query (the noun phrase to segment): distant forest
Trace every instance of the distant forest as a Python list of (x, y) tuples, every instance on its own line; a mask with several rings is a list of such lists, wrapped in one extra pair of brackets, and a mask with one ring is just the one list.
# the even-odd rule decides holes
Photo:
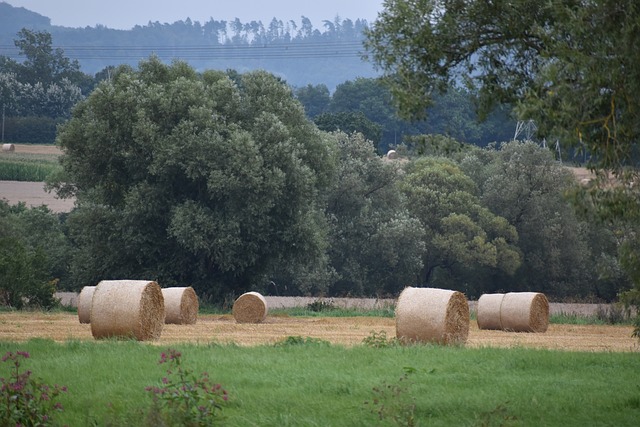
[(260, 21), (242, 22), (237, 18), (232, 21), (210, 19), (203, 23), (188, 19), (171, 23), (149, 22), (145, 25), (138, 25), (130, 30), (116, 30), (99, 25), (94, 27), (72, 28), (51, 25), (49, 18), (21, 7), (14, 7), (5, 2), (0, 2), (0, 55), (19, 60), (19, 52), (14, 43), (17, 32), (24, 28), (48, 32), (52, 35), (54, 48), (62, 48), (68, 58), (78, 60), (84, 73), (93, 75), (111, 65), (128, 64), (133, 66), (153, 54), (167, 62), (176, 59), (186, 61), (197, 70), (214, 69), (224, 70), (233, 69), (242, 72), (257, 69), (264, 69), (280, 77), (293, 87), (324, 84), (332, 91), (341, 83), (360, 77), (375, 77), (377, 73), (371, 64), (362, 60), (363, 29), (367, 27), (367, 21), (336, 18), (332, 21), (323, 21), (323, 28), (314, 28), (310, 20), (302, 15), (299, 22), (274, 19), (266, 24)]

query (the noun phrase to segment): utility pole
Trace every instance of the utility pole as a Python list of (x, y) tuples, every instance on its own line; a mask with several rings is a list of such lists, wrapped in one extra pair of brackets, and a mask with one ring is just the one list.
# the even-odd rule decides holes
[(2, 136), (1, 140), (3, 144), (4, 142), (4, 137), (5, 119), (5, 105), (3, 102), (2, 113)]

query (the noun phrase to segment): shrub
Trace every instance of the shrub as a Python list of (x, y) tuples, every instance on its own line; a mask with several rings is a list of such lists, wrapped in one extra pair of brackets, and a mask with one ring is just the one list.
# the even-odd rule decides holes
[(13, 363), (9, 379), (0, 378), (0, 425), (7, 426), (42, 426), (51, 425), (53, 414), (63, 410), (62, 405), (56, 401), (60, 394), (67, 391), (66, 387), (56, 385), (52, 387), (31, 376), (33, 372), (29, 370), (21, 372), (20, 367), (22, 358), (26, 359), (30, 357), (29, 353), (23, 351), (7, 352), (2, 359), (3, 363), (9, 361)]
[(153, 396), (153, 406), (148, 419), (150, 425), (208, 426), (222, 422), (221, 412), (223, 403), (227, 401), (228, 397), (227, 391), (220, 385), (211, 381), (207, 372), (203, 372), (200, 376), (196, 376), (192, 370), (183, 367), (181, 352), (169, 348), (166, 353), (162, 352), (159, 364), (168, 363), (167, 376), (162, 378), (161, 385), (145, 387)]

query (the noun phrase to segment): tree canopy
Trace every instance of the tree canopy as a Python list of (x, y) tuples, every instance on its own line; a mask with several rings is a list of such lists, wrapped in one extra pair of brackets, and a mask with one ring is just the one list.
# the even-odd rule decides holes
[(224, 73), (208, 71), (200, 75), (184, 62), (164, 66), (156, 57), (141, 63), (137, 72), (123, 66), (75, 108), (72, 118), (62, 127), (57, 140), (64, 153), (61, 159), (65, 175), (53, 184), (61, 195), (76, 195), (78, 208), (68, 218), (73, 240), (83, 251), (77, 261), (86, 273), (78, 273), (77, 280), (91, 283), (110, 277), (142, 277), (158, 279), (165, 285), (189, 283), (205, 294), (219, 294), (224, 291), (249, 289), (283, 258), (294, 263), (322, 253), (324, 245), (317, 195), (319, 188), (327, 185), (332, 173), (332, 149), (325, 136), (309, 121), (288, 87), (265, 71), (230, 76)]
[(452, 85), (469, 87), (475, 94), (480, 114), (486, 116), (497, 104), (512, 104), (520, 120), (535, 120), (539, 137), (558, 141), (588, 155), (590, 165), (598, 174), (598, 180), (585, 190), (578, 191), (576, 199), (592, 217), (615, 223), (624, 236), (620, 242), (621, 263), (637, 284), (632, 301), (640, 307), (640, 276), (637, 262), (640, 257), (640, 184), (639, 121), (640, 101), (640, 58), (635, 50), (640, 40), (640, 7), (636, 0), (533, 0), (529, 1), (387, 0), (383, 12), (366, 32), (365, 45), (374, 64), (382, 70), (401, 113), (406, 117), (423, 117), (437, 94)]

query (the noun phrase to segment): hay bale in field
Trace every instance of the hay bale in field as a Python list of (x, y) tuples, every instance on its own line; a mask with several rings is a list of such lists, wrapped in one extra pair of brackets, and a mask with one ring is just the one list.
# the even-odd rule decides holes
[(434, 288), (421, 288), (407, 287), (402, 292), (397, 300), (395, 313), (396, 317), (396, 337), (404, 343), (419, 342), (433, 342), (443, 344), (461, 344), (466, 342), (468, 336), (470, 316), (468, 303), (465, 296), (461, 292)]
[(82, 289), (78, 297), (78, 312), (79, 322), (82, 324), (86, 324), (90, 323), (91, 315), (91, 308), (93, 295), (95, 290), (96, 286), (86, 286), (82, 288)]
[(243, 294), (235, 300), (232, 310), (233, 315), (237, 323), (258, 323), (262, 322), (266, 319), (268, 311), (268, 306), (266, 300), (260, 293), (254, 292), (248, 292)]
[(196, 324), (199, 307), (198, 297), (192, 287), (173, 287), (171, 288), (163, 288), (162, 293), (164, 298), (165, 314), (165, 324)]
[(505, 294), (502, 302), (500, 316), (503, 330), (519, 332), (546, 332), (549, 324), (549, 304), (545, 295), (541, 293), (531, 292), (513, 292)]
[(155, 281), (123, 280), (104, 280), (99, 283), (94, 291), (91, 310), (91, 328), (92, 334), (96, 339), (113, 337), (134, 338), (140, 341), (153, 340), (160, 338), (164, 322), (165, 311), (164, 306), (164, 300), (160, 286)]
[(484, 294), (478, 299), (477, 308), (477, 321), (479, 329), (498, 330), (502, 330), (501, 307), (504, 295), (503, 293), (497, 293), (495, 294)]
[(396, 151), (394, 150), (389, 150), (387, 154), (387, 158), (390, 160), (397, 159), (398, 156)]
[(14, 152), (15, 150), (15, 145), (13, 144), (2, 144), (2, 151), (5, 152)]

